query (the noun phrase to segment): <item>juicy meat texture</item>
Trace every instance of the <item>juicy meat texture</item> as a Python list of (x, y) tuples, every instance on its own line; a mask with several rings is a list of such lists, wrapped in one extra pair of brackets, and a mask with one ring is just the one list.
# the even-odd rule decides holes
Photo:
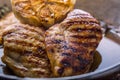
[(15, 17), (13, 13), (14, 12), (11, 12), (4, 17), (5, 18), (0, 19), (0, 44), (2, 44), (2, 35), (4, 31), (4, 29), (10, 25), (14, 24), (15, 23), (19, 23), (19, 22)]
[(72, 10), (76, 1), (77, 0), (12, 0), (12, 7), (15, 14), (18, 19), (23, 23), (32, 24), (30, 25), (38, 26), (42, 25), (45, 27), (43, 28), (48, 28), (54, 24), (58, 22), (59, 22), (65, 18), (67, 13)]
[(70, 12), (65, 20), (59, 24), (57, 24), (53, 26), (49, 29), (46, 32), (46, 37), (45, 39), (47, 54), (51, 64), (51, 69), (54, 75), (54, 76), (58, 77), (63, 76), (68, 76), (82, 74), (88, 72), (93, 61), (94, 52), (97, 47), (99, 43), (102, 38), (102, 34), (101, 27), (98, 21), (92, 16), (88, 13), (84, 11), (77, 9), (74, 10)]
[(16, 75), (24, 77), (50, 77), (51, 74), (49, 61), (47, 55), (46, 51), (45, 50), (44, 37), (44, 30), (41, 29), (36, 27), (32, 27), (28, 25), (20, 24), (16, 23), (18, 24), (15, 24), (11, 25), (4, 30), (3, 37), (4, 53), (3, 57), (2, 55), (2, 60)]

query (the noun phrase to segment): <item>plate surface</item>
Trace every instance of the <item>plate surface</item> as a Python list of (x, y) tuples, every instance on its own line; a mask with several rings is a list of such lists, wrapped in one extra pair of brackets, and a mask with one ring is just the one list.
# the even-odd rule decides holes
[[(91, 79), (95, 78), (93, 79), (97, 78), (110, 74), (111, 74), (117, 71), (118, 70), (120, 70), (120, 45), (105, 37), (104, 37), (100, 43), (97, 49), (97, 50), (100, 54), (102, 58), (101, 61), (101, 62), (97, 69), (91, 72), (85, 74), (74, 76), (67, 77), (55, 78), (21, 78), (16, 76), (12, 74), (13, 75), (9, 74), (6, 74), (5, 70), (5, 66), (0, 60), (0, 66), (1, 64), (0, 69), (0, 76), (5, 78), (14, 79), (18, 79), (31, 80), (29, 79), (35, 80), (40, 79), (38, 80), (42, 79), (40, 80), (46, 79), (44, 80), (50, 79), (48, 80), (52, 79), (50, 80), (56, 80), (71, 79)], [(3, 54), (3, 49), (0, 49), (0, 58)]]

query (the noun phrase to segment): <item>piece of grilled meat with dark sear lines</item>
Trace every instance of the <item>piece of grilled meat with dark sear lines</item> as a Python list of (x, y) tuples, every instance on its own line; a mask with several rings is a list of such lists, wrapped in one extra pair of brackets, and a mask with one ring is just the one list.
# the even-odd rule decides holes
[(16, 24), (14, 24), (6, 28), (3, 33), (3, 39), (4, 51), (4, 55), (2, 56), (2, 60), (16, 75), (24, 77), (50, 77), (51, 73), (50, 70), (50, 66), (48, 58), (45, 50), (44, 37), (44, 30), (41, 29), (36, 27), (31, 27), (31, 26), (18, 23)]
[(63, 76), (68, 76), (82, 74), (88, 72), (90, 68), (91, 64), (93, 61), (94, 52), (97, 47), (99, 43), (102, 38), (102, 35), (101, 26), (100, 26), (98, 21), (88, 13), (84, 11), (77, 9), (74, 10), (68, 14), (67, 18), (62, 22), (53, 26), (49, 29), (46, 32), (46, 39), (45, 37), (46, 48), (49, 60), (50, 60), (51, 65), (54, 76), (58, 77)]

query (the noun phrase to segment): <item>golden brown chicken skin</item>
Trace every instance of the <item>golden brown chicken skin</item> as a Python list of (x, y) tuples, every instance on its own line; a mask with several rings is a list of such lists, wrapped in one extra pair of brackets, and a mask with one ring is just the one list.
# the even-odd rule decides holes
[(43, 25), (45, 29), (46, 28), (47, 28), (58, 22), (59, 22), (64, 19), (67, 13), (72, 10), (76, 1), (77, 0), (12, 0), (12, 7), (15, 14), (18, 19), (23, 23), (32, 24), (30, 25), (38, 26)]
[(102, 34), (101, 27), (98, 21), (88, 13), (84, 11), (78, 9), (74, 9), (76, 10), (71, 11), (68, 15), (66, 19), (61, 23), (53, 26), (51, 28), (46, 31), (46, 37), (45, 39), (47, 54), (51, 64), (52, 70), (53, 73), (55, 77), (68, 76), (82, 74), (88, 72), (90, 68), (91, 64), (93, 61), (94, 52), (97, 47), (99, 43), (102, 38)]
[(3, 39), (4, 51), (4, 55), (2, 57), (2, 61), (17, 75), (23, 77), (50, 77), (51, 75), (50, 66), (48, 58), (45, 50), (44, 37), (44, 30), (40, 29), (41, 28), (33, 27), (28, 25), (20, 24), (14, 24), (8, 27), (4, 30)]

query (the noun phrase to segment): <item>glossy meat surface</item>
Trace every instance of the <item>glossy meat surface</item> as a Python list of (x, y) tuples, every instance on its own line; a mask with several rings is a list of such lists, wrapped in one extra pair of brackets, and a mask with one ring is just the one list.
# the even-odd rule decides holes
[(72, 10), (76, 1), (77, 0), (12, 0), (12, 7), (15, 14), (18, 19), (23, 23), (31, 24), (32, 25), (37, 26), (41, 26), (41, 25), (45, 27), (43, 28), (48, 28), (54, 24), (58, 22), (59, 22), (65, 18), (67, 13)]
[(21, 24), (19, 23), (11, 25), (4, 30), (3, 37), (4, 53), (2, 60), (16, 75), (24, 77), (50, 77), (51, 74), (49, 61), (45, 50), (44, 37), (44, 30), (40, 29), (41, 28), (34, 27), (27, 25)]
[(102, 35), (101, 26), (100, 26), (98, 21), (88, 13), (84, 11), (76, 9), (74, 10), (68, 14), (67, 18), (61, 23), (53, 26), (49, 29), (46, 32), (46, 39), (45, 37), (46, 48), (49, 60), (50, 60), (52, 71), (54, 75), (54, 76), (58, 77), (63, 76), (68, 76), (82, 74), (88, 72), (90, 68), (91, 64), (93, 61), (94, 52), (97, 47), (99, 43), (102, 38)]

